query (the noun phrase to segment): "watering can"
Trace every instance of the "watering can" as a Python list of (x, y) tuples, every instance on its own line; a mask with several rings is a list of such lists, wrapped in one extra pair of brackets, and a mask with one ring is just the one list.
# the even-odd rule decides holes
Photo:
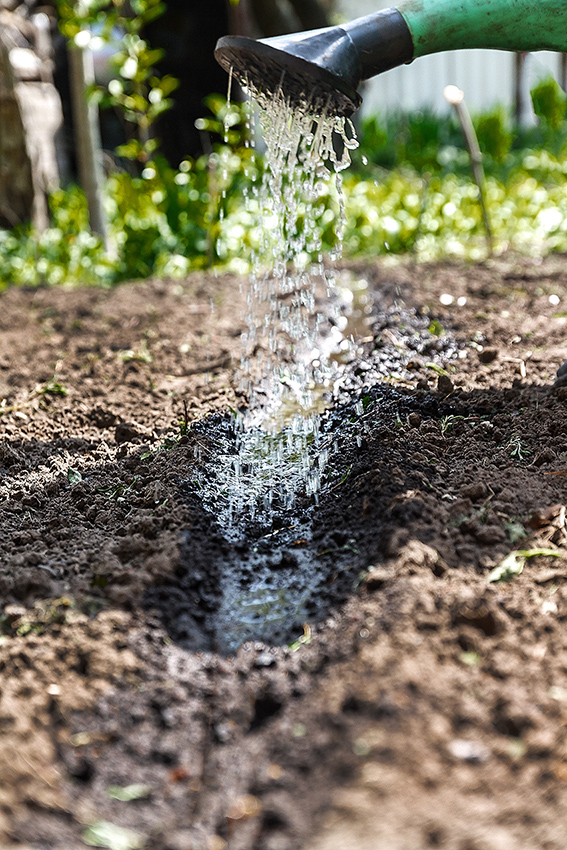
[(307, 106), (316, 113), (325, 110), (348, 117), (360, 106), (361, 98), (357, 90), (362, 81), (421, 56), (447, 50), (467, 48), (492, 48), (523, 52), (529, 52), (542, 49), (567, 52), (567, 0), (402, 0), (397, 7), (384, 9), (342, 25), (259, 40), (236, 36), (225, 36), (216, 43), (215, 58), (243, 84), (271, 98), (280, 91), (291, 106)]

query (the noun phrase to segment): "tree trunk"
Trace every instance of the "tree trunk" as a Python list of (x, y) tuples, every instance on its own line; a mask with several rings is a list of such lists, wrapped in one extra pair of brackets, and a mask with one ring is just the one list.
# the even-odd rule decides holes
[(11, 228), (30, 219), (33, 211), (34, 191), (31, 163), (28, 155), (24, 127), (18, 99), (16, 93), (16, 84), (9, 57), (9, 52), (0, 36), (0, 125), (2, 129), (0, 133), (0, 227)]
[(62, 124), (62, 109), (59, 96), (51, 80), (51, 43), (47, 15), (40, 13), (25, 21), (4, 9), (0, 29), (0, 227), (12, 227), (30, 220), (39, 232), (49, 225), (47, 194), (59, 185), (59, 175), (55, 145), (55, 138)]
[(87, 200), (90, 229), (101, 237), (106, 251), (109, 251), (108, 228), (102, 200), (103, 174), (98, 107), (87, 99), (87, 88), (94, 83), (94, 72), (92, 52), (72, 45), (69, 49), (70, 80), (73, 105), (77, 158), (78, 162), (80, 183)]

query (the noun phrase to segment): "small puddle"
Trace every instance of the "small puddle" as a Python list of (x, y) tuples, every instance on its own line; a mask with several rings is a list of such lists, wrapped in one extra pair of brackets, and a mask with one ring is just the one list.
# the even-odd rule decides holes
[(237, 565), (236, 569), (224, 569), (221, 579), (221, 596), (214, 620), (214, 641), (219, 651), (228, 654), (235, 652), (242, 643), (251, 640), (272, 644), (285, 644), (301, 633), (303, 627), (317, 612), (316, 598), (325, 581), (326, 575), (313, 550), (310, 523), (305, 522), (290, 529), (283, 529), (275, 535), (265, 536), (251, 544), (247, 557)]
[[(335, 545), (329, 551), (314, 534), (313, 525), (318, 509), (319, 492), (329, 487), (328, 473), (333, 480), (340, 465), (338, 443), (328, 435), (313, 433), (306, 452), (299, 435), (300, 452), (294, 451), (294, 436), (291, 430), (275, 435), (260, 431), (239, 433), (233, 422), (217, 419), (217, 423), (199, 423), (195, 430), (206, 429), (210, 443), (199, 463), (198, 477), (187, 485), (210, 517), (211, 543), (207, 554), (198, 551), (199, 541), (193, 533), (188, 533), (181, 568), (191, 582), (195, 564), (207, 560), (207, 574), (197, 574), (195, 591), (205, 600), (203, 627), (213, 648), (223, 654), (233, 654), (245, 641), (259, 641), (272, 645), (284, 645), (298, 638), (307, 623), (321, 620), (330, 606), (329, 575), (344, 558), (352, 560), (353, 550), (338, 551)], [(274, 440), (280, 443), (279, 464), (274, 465)], [(206, 481), (206, 492), (201, 484)]]

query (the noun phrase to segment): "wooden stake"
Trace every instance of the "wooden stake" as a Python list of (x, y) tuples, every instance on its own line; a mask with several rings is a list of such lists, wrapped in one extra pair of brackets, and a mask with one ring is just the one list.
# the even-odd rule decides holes
[(449, 85), (444, 88), (444, 98), (454, 107), (462, 128), (471, 161), (471, 166), (474, 179), (479, 191), (479, 199), (481, 207), (488, 248), (490, 257), (493, 253), (493, 241), (485, 196), (485, 177), (482, 162), (482, 157), (477, 138), (468, 109), (464, 100), (464, 94), (457, 86)]
[(70, 76), (75, 130), (76, 148), (80, 184), (86, 194), (91, 230), (100, 236), (107, 251), (109, 251), (108, 227), (102, 201), (103, 171), (98, 107), (87, 100), (87, 88), (94, 83), (94, 66), (91, 50), (75, 45), (69, 46)]

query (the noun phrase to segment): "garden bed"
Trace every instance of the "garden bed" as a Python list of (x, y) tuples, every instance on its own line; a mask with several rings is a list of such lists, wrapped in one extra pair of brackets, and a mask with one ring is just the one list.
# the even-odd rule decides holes
[[(457, 850), (562, 849), (567, 825), (567, 636), (567, 549), (564, 525), (567, 481), (567, 389), (552, 389), (556, 369), (565, 359), (567, 276), (564, 256), (537, 261), (508, 258), (476, 265), (352, 264), (344, 267), (345, 280), (369, 282), (365, 335), (350, 351), (323, 429), (333, 447), (317, 504), (307, 497), (267, 528), (258, 523), (234, 540), (204, 507), (197, 485), (243, 399), (234, 389), (245, 296), (237, 277), (196, 274), (185, 281), (152, 281), (113, 289), (10, 289), (0, 295), (0, 505), (0, 591), (4, 604), (0, 642), (0, 845), (54, 850), (98, 846), (168, 850), (293, 850), (453, 848)], [(281, 592), (310, 576), (295, 613), (289, 609), (273, 631), (261, 630), (270, 610), (257, 604), (240, 637), (227, 642), (226, 587), (244, 591), (256, 570), (267, 568)], [(509, 582), (496, 581), (495, 569), (517, 551), (525, 553), (507, 560)]]

